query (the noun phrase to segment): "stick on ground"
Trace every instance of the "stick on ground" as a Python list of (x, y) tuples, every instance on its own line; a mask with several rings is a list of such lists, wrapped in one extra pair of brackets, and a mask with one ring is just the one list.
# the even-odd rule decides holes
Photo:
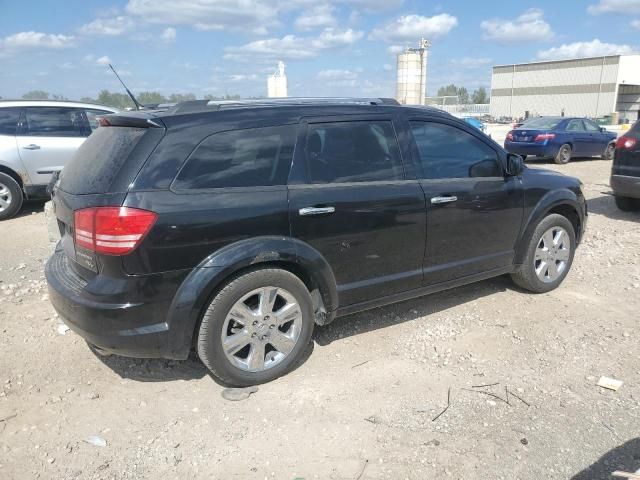
[(432, 422), (436, 421), (437, 419), (447, 411), (450, 406), (450, 395), (451, 387), (449, 387), (448, 390), (447, 401), (447, 405), (444, 410), (437, 415), (437, 416), (432, 419)]

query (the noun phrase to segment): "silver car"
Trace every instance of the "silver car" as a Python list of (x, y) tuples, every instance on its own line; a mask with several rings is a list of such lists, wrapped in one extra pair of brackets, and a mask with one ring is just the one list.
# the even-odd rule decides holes
[(25, 101), (0, 101), (0, 221), (12, 217), (21, 209), (23, 199), (46, 198), (47, 194), (46, 190), (53, 173), (60, 171), (78, 148), (98, 125), (97, 116), (118, 112), (110, 107), (76, 102), (58, 101)]

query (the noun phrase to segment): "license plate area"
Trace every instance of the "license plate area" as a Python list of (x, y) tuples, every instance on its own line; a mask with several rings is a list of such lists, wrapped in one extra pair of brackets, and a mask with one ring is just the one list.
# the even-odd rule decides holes
[(81, 266), (87, 269), (96, 273), (98, 272), (95, 254), (91, 251), (83, 247), (75, 245), (75, 261)]

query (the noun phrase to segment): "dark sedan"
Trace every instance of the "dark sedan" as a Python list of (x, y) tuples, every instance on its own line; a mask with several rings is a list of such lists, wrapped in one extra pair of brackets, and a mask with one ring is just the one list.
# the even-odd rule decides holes
[(539, 158), (553, 158), (557, 164), (567, 164), (573, 156), (585, 157), (598, 156), (612, 160), (615, 149), (616, 134), (608, 131), (587, 118), (557, 117), (538, 117), (527, 121), (507, 134), (504, 146), (507, 151), (527, 157), (532, 156)]

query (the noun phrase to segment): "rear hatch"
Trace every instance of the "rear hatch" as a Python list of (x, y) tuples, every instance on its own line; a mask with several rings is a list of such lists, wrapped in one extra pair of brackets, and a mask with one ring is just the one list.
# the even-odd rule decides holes
[(159, 120), (142, 113), (135, 113), (130, 116), (112, 115), (106, 116), (100, 126), (77, 151), (74, 156), (63, 169), (53, 191), (53, 206), (60, 232), (62, 248), (72, 268), (83, 278), (88, 279), (94, 276), (102, 269), (120, 265), (120, 260), (116, 257), (111, 259), (97, 254), (92, 249), (78, 245), (76, 231), (75, 219), (79, 210), (100, 207), (114, 206), (118, 207), (122, 205), (130, 185), (164, 134), (165, 128)]
[(538, 136), (539, 135), (549, 133), (541, 130), (529, 129), (524, 128), (526, 127), (522, 127), (518, 129), (512, 131), (513, 141), (514, 142), (533, 143)]
[(637, 121), (631, 128), (631, 129), (618, 138), (616, 142), (616, 147), (612, 169), (612, 174), (620, 175), (640, 177), (640, 121)]

